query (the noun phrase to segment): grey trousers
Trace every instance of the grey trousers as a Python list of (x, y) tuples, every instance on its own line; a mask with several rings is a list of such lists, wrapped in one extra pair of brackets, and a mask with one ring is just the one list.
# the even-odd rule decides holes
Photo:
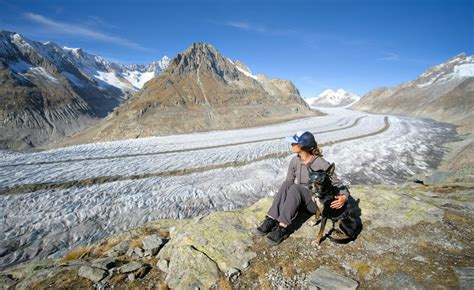
[(269, 216), (286, 225), (290, 225), (298, 210), (301, 208), (315, 214), (317, 210), (317, 205), (312, 199), (312, 193), (308, 188), (302, 185), (293, 183), (289, 181), (285, 181), (281, 186), (278, 192), (274, 197), (272, 205), (267, 214)]

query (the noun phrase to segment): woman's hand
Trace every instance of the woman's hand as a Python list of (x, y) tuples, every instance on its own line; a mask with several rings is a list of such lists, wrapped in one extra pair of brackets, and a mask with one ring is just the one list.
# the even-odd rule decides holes
[(330, 207), (336, 209), (338, 209), (342, 207), (347, 200), (348, 198), (347, 196), (342, 194), (343, 195), (340, 195), (336, 196), (334, 201), (332, 201)]

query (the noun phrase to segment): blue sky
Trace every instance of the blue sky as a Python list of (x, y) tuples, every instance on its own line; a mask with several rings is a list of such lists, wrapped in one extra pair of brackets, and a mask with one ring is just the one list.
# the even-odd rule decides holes
[(272, 1), (112, 1), (46, 1), (0, 0), (0, 29), (15, 31), (33, 40), (42, 41), (50, 40), (67, 47), (80, 47), (88, 52), (100, 55), (107, 59), (127, 63), (148, 63), (165, 55), (172, 57), (195, 42), (207, 42), (212, 44), (226, 57), (243, 61), (255, 73), (293, 81), (304, 97), (311, 97), (328, 88), (341, 88), (362, 95), (377, 87), (395, 85), (415, 78), (430, 66), (440, 63), (462, 52), (470, 55), (474, 54), (474, 1), (450, 0), (445, 1), (431, 0), (380, 0)]

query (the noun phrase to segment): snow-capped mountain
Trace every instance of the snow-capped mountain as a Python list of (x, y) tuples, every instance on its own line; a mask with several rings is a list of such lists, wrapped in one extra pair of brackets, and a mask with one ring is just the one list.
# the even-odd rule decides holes
[[(131, 64), (133, 65), (124, 65), (114, 62), (110, 62), (99, 56), (86, 53), (80, 48), (74, 48), (62, 47), (63, 50), (70, 61), (84, 74), (94, 79), (98, 82), (99, 86), (104, 88), (108, 86), (113, 86), (123, 91), (125, 96), (131, 93), (138, 91), (148, 81), (152, 78), (159, 75), (167, 66), (169, 62), (169, 58), (165, 56), (160, 60), (147, 65)], [(76, 78), (69, 78), (69, 80), (80, 86), (82, 85)]]
[(82, 49), (62, 47), (52, 41), (43, 43), (30, 40), (15, 32), (0, 30), (0, 75), (2, 79), (0, 89), (0, 100), (3, 104), (0, 108), (0, 148), (12, 148), (35, 147), (48, 141), (52, 141), (91, 125), (104, 117), (131, 95), (139, 90), (147, 81), (161, 73), (166, 67), (169, 61), (168, 57), (164, 57), (160, 60), (147, 65), (124, 65), (106, 60), (101, 57), (84, 52)]
[(380, 88), (373, 90), (367, 94), (357, 103), (353, 107), (357, 109), (387, 113), (394, 113), (431, 118), (473, 128), (474, 124), (474, 56), (467, 56), (463, 53), (450, 59), (445, 62), (434, 66), (428, 69), (414, 80), (406, 82), (391, 88)]
[(335, 91), (331, 89), (325, 90), (316, 97), (304, 99), (310, 106), (323, 107), (339, 107), (348, 106), (353, 104), (360, 100), (360, 96), (353, 94), (342, 89), (338, 89)]

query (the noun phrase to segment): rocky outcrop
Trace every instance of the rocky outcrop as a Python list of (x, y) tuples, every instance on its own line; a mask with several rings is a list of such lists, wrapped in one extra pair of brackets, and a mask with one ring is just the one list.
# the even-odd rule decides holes
[(85, 131), (72, 138), (66, 144), (113, 140), (169, 134), (256, 126), (315, 115), (301, 97), (298, 91), (291, 82), (267, 78), (261, 75), (255, 76), (245, 69), (242, 64), (238, 65), (221, 55), (213, 46), (203, 43), (195, 43), (183, 52), (174, 57), (165, 71), (158, 77), (148, 82), (136, 96), (123, 104), (108, 118), (93, 128)]
[[(450, 175), (438, 173), (427, 177), (419, 176), (403, 185), (395, 186), (378, 185), (374, 186), (354, 186), (350, 189), (353, 197), (358, 199), (364, 228), (356, 240), (346, 244), (336, 244), (327, 239), (318, 247), (312, 245), (319, 226), (313, 226), (303, 212), (296, 217), (291, 236), (279, 245), (271, 248), (263, 237), (253, 235), (253, 230), (262, 219), (272, 202), (271, 198), (262, 199), (249, 208), (217, 213), (185, 220), (158, 220), (94, 244), (76, 253), (67, 254), (68, 260), (50, 260), (36, 261), (8, 268), (0, 274), (0, 280), (15, 288), (40, 288), (48, 286), (57, 288), (80, 287), (131, 287), (146, 288), (169, 287), (178, 289), (189, 288), (223, 288), (228, 287), (250, 289), (267, 287), (272, 288), (305, 288), (326, 287), (335, 289), (378, 288), (458, 288), (468, 284), (472, 276), (472, 261), (466, 253), (473, 253), (472, 210), (474, 203), (474, 172), (463, 170)], [(159, 247), (158, 254), (150, 256), (126, 255), (130, 250), (155, 248)], [(118, 253), (110, 258), (110, 253)]]
[(473, 133), (474, 126), (474, 56), (467, 56), (464, 54), (460, 54), (443, 63), (430, 68), (414, 80), (406, 82), (394, 87), (388, 88), (378, 88), (373, 90), (368, 93), (358, 102), (352, 107), (356, 109), (383, 113), (394, 113), (398, 114), (430, 118), (440, 121), (449, 122), (461, 126), (459, 133)]

